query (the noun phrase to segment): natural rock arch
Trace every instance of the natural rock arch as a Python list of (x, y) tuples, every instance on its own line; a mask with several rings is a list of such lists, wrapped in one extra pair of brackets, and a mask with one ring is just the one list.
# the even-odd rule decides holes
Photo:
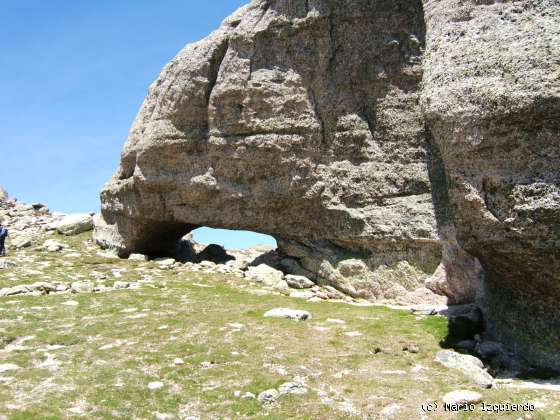
[[(528, 80), (540, 84), (538, 89), (520, 80), (531, 64), (522, 59), (517, 66), (506, 60), (510, 52), (497, 49), (503, 35), (497, 22), (520, 7), (522, 19), (534, 19), (545, 40), (557, 35), (546, 16), (558, 16), (558, 6), (546, 1), (501, 3), (465, 1), (301, 0), (258, 0), (239, 10), (206, 39), (186, 47), (165, 69), (151, 87), (124, 148), (120, 169), (102, 191), (102, 217), (97, 219), (96, 240), (125, 254), (167, 246), (194, 227), (204, 226), (251, 230), (275, 236), (285, 257), (285, 269), (331, 284), (348, 293), (371, 298), (384, 297), (420, 286), (435, 271), (443, 290), (451, 296), (472, 299), (477, 273), (476, 262), (456, 244), (454, 230), (468, 251), (480, 258), (489, 275), (486, 285), (488, 326), (496, 334), (538, 363), (557, 367), (558, 336), (552, 333), (533, 350), (529, 342), (552, 326), (558, 330), (558, 311), (552, 304), (558, 295), (558, 229), (552, 229), (552, 240), (544, 240), (541, 231), (559, 222), (554, 200), (558, 192), (558, 171), (550, 170), (558, 161), (557, 97), (552, 93), (554, 72), (530, 71)], [(539, 42), (529, 29), (512, 18), (508, 24), (517, 38), (510, 40), (534, 48)], [(542, 299), (543, 292), (519, 281), (528, 274), (550, 290), (552, 299)], [(552, 54), (530, 50), (541, 68), (553, 69)], [(495, 71), (511, 72), (512, 77), (503, 83)], [(503, 224), (512, 213), (516, 234)], [(527, 224), (531, 216), (545, 213), (533, 227)], [(493, 166), (502, 172), (495, 177), (483, 175)], [(534, 133), (540, 145), (531, 149), (529, 134)], [(499, 303), (502, 294), (513, 304), (509, 308)], [(526, 327), (522, 333), (511, 320), (518, 320)], [(508, 165), (508, 156), (517, 156), (519, 163)], [(550, 268), (540, 268), (549, 257)], [(529, 256), (529, 270), (522, 261)], [(531, 315), (520, 320), (525, 310)]]

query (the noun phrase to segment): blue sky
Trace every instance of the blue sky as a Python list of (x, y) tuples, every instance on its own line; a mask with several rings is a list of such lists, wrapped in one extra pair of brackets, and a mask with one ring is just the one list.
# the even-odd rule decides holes
[[(66, 212), (99, 211), (99, 189), (117, 167), (120, 153), (129, 129), (150, 85), (163, 67), (186, 44), (203, 38), (216, 28), (225, 17), (248, 1), (244, 0), (216, 0), (209, 2), (174, 0), (155, 1), (151, 0), (19, 0), (0, 2), (0, 51), (0, 184), (12, 195), (26, 202), (43, 202), (55, 210)], [(197, 231), (197, 239), (206, 242), (227, 242), (231, 245), (248, 246), (254, 243), (272, 243), (272, 239), (252, 234), (213, 232), (206, 229)]]

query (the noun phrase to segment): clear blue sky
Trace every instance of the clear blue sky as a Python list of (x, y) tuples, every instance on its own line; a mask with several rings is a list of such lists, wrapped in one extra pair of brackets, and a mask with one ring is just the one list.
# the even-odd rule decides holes
[[(182, 0), (16, 0), (0, 2), (0, 49), (0, 183), (10, 194), (26, 202), (44, 202), (52, 209), (64, 212), (99, 211), (99, 191), (103, 183), (108, 180), (118, 165), (119, 156), (130, 126), (150, 85), (162, 68), (186, 44), (203, 38), (216, 28), (225, 17), (249, 0), (186, 1)], [(246, 246), (255, 243), (271, 243), (273, 239), (249, 234), (234, 234), (204, 230), (197, 233), (197, 239), (206, 242), (225, 242), (229, 245)]]

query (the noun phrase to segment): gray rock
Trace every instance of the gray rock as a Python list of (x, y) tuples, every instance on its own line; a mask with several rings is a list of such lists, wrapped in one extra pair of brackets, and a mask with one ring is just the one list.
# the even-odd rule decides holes
[(560, 104), (558, 63), (560, 32), (560, 2), (551, 0), (502, 2), (445, 0), (424, 2), (427, 36), (421, 105), (435, 145), (441, 154), (448, 182), (446, 186), (453, 210), (450, 214), (457, 229), (456, 236), (463, 249), (478, 259), (486, 273), (483, 282), (485, 324), (488, 334), (495, 340), (511, 346), (536, 365), (560, 369), (560, 306), (560, 208), (560, 156), (558, 149)]
[(280, 318), (302, 321), (304, 320), (311, 319), (311, 314), (307, 311), (301, 310), (297, 310), (286, 308), (276, 308), (271, 310), (270, 310), (264, 314), (265, 317)]
[[(102, 190), (102, 218), (96, 219), (95, 239), (103, 246), (117, 247), (124, 256), (132, 252), (157, 253), (174, 247), (179, 239), (198, 225), (251, 230), (274, 235), (283, 254), (304, 269), (291, 274), (303, 274), (357, 297), (378, 298), (386, 286), (398, 281), (408, 291), (421, 286), (441, 261), (442, 247), (430, 181), (431, 153), (419, 100), (425, 32), (422, 2), (356, 0), (350, 7), (342, 2), (294, 0), (287, 3), (256, 0), (224, 21), (220, 28), (202, 41), (189, 45), (168, 65), (154, 83), (132, 127), (116, 175)], [(351, 267), (336, 267), (342, 260), (361, 262), (366, 268), (359, 273)], [(142, 177), (132, 175), (140, 170)]]
[(307, 389), (303, 384), (295, 382), (289, 382), (281, 384), (278, 389), (280, 395), (289, 395), (287, 394), (296, 395), (303, 395), (307, 394), (308, 390)]
[(291, 275), (289, 274), (285, 276), (286, 283), (287, 282), (289, 286), (289, 287), (297, 289), (306, 289), (310, 288), (316, 284), (311, 280), (306, 277), (297, 275)]
[(1, 258), (0, 261), (0, 269), (5, 269), (17, 267), (17, 263), (14, 261), (10, 259)]
[(10, 296), (29, 293), (31, 291), (28, 286), (24, 285), (13, 286), (15, 287), (4, 288), (0, 289), (0, 295), (1, 297)]
[(455, 405), (476, 404), (482, 401), (484, 397), (480, 393), (468, 390), (456, 390), (458, 391), (453, 391), (446, 394), (444, 396), (442, 399), (446, 405)]
[(484, 365), (480, 359), (470, 355), (466, 355), (447, 350), (442, 350), (437, 353), (435, 360), (447, 368), (460, 370), (467, 377), (476, 385), (484, 388), (488, 388), (492, 387), (494, 379), (484, 369)]
[(64, 235), (70, 236), (75, 235), (92, 230), (93, 228), (93, 217), (89, 214), (72, 214), (67, 216), (66, 216), (60, 220), (49, 225), (49, 228), (55, 230)]
[(268, 390), (263, 391), (257, 396), (258, 401), (264, 404), (269, 404), (273, 403), (277, 400), (280, 395), (278, 391), (275, 389), (270, 389)]
[(315, 295), (314, 291), (308, 290), (295, 290), (291, 292), (289, 296), (293, 298), (306, 299), (310, 299), (314, 297)]
[(10, 244), (13, 248), (17, 249), (21, 249), (29, 247), (32, 245), (33, 238), (31, 236), (25, 235), (18, 235), (11, 240)]
[(94, 287), (93, 283), (92, 283), (88, 281), (76, 281), (78, 282), (73, 282), (71, 285), (71, 291), (74, 293), (89, 293), (93, 292)]
[(116, 281), (113, 285), (113, 289), (117, 290), (129, 288), (130, 284), (129, 282), (120, 281)]
[(261, 264), (255, 267), (249, 267), (245, 273), (245, 277), (249, 280), (254, 282), (261, 283), (266, 286), (275, 287), (281, 280), (282, 282), (284, 276), (282, 272), (271, 267), (265, 264)]
[(68, 247), (68, 245), (52, 239), (49, 239), (44, 242), (42, 246), (42, 249), (46, 250), (48, 252), (57, 252)]

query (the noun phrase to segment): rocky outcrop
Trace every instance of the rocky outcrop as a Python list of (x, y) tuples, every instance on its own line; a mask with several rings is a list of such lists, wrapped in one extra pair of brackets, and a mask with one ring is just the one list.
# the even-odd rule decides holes
[(465, 250), (479, 259), (486, 272), (484, 285), (486, 326), (491, 335), (509, 344), (536, 364), (560, 368), (560, 237), (560, 4), (555, 1), (447, 1), (425, 1), (428, 40), (424, 68), (422, 103), (431, 132), (444, 160), (458, 240)]
[(169, 253), (183, 234), (199, 226), (252, 230), (275, 236), (285, 257), (284, 270), (333, 286), (355, 297), (384, 298), (419, 288), (441, 262), (442, 246), (432, 198), (430, 174), (440, 163), (431, 152), (419, 103), (419, 84), (422, 78), (421, 61), (425, 35), (422, 8), (420, 1), (372, 2), (357, 0), (352, 8), (340, 2), (316, 1), (256, 1), (236, 13), (208, 38), (185, 48), (164, 70), (152, 87), (132, 128), (117, 175), (102, 190), (103, 219), (97, 221), (96, 239), (104, 246), (116, 247), (123, 256), (135, 251), (154, 255)]
[(256, 0), (229, 18), (210, 37), (184, 48), (154, 83), (131, 130), (118, 171), (101, 193), (102, 213), (96, 220), (95, 238), (102, 246), (116, 248), (123, 257), (135, 251), (155, 256), (176, 252), (178, 239), (198, 226), (251, 230), (274, 235), (284, 256), (280, 263), (285, 272), (306, 277), (357, 297), (393, 299), (426, 285), (456, 303), (473, 301), (484, 268), (488, 273), (484, 285), (489, 330), (540, 364), (557, 366), (560, 315), (554, 304), (559, 296), (559, 274), (558, 99), (558, 5), (552, 1), (399, 0), (395, 1)]

